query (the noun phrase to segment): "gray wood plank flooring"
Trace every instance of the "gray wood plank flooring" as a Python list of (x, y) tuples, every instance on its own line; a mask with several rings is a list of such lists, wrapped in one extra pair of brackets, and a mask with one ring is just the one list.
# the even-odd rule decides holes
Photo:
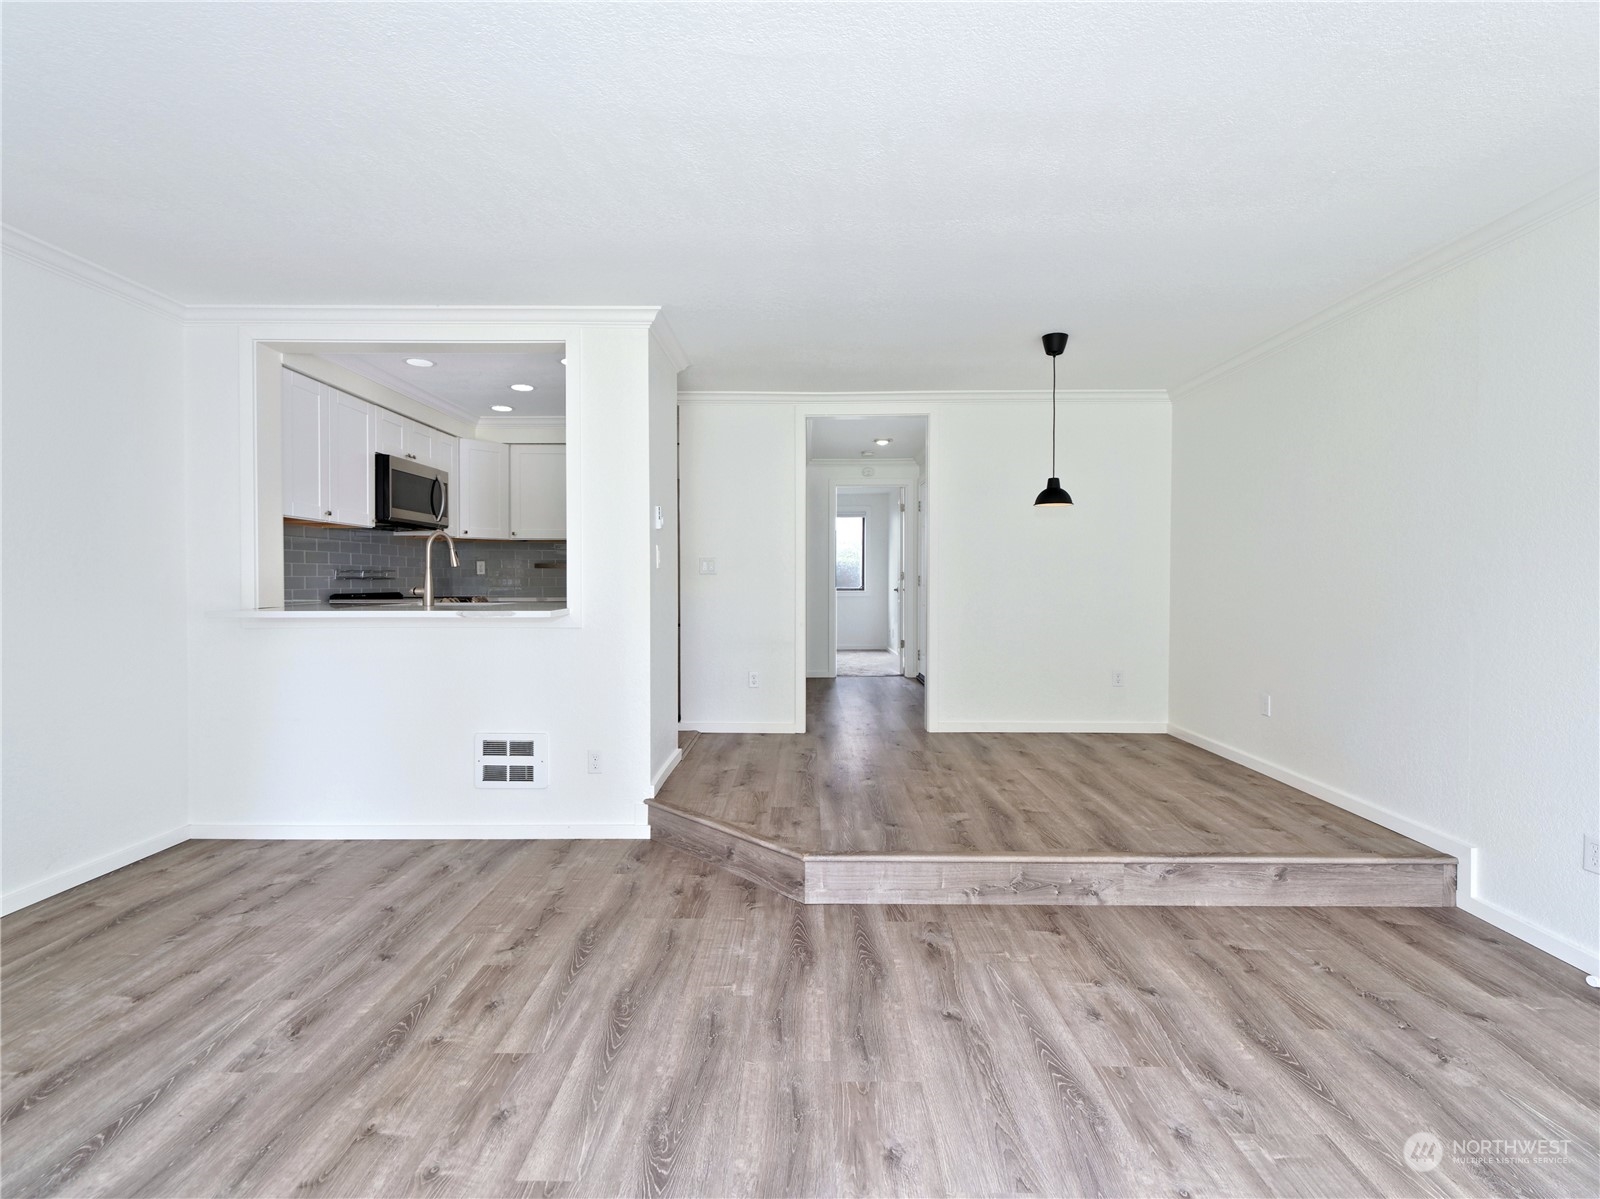
[(928, 733), (923, 729), (922, 686), (896, 677), (809, 680), (807, 734), (701, 734), (656, 799), (664, 806), (732, 825), (754, 837), (804, 853), (1111, 853), (1148, 856), (1206, 854), (1353, 855), (1452, 860), (1426, 846), (1244, 767), (1166, 735), (1078, 734)]
[[(1312, 909), (804, 906), (663, 844), (603, 842), (189, 842), (0, 921), (0, 1136), (5, 1196), (992, 1195), (1591, 1195), (1599, 1188), (1600, 1008), (1577, 972), (1454, 909)], [(1549, 1159), (1453, 1160), (1450, 1141), (1518, 1138), (1565, 1141)], [(1405, 1165), (1405, 1139), (1424, 1129), (1445, 1139), (1445, 1162), (1426, 1174)]]

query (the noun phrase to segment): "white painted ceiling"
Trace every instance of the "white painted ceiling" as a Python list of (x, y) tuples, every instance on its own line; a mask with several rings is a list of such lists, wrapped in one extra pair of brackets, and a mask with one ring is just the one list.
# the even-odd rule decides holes
[(1074, 335), (1061, 369), (1064, 387), (1172, 386), (1402, 265), (1592, 170), (1596, 159), (1596, 18), (1591, 4), (113, 4), (8, 4), (3, 52), (4, 217), (22, 230), (189, 303), (661, 304), (693, 363), (683, 386), (718, 389), (1001, 389), (1043, 386), (1048, 372), (1036, 336), (1057, 327)]
[[(926, 416), (846, 416), (840, 417), (811, 418), (807, 422), (807, 460), (840, 459), (870, 461), (863, 453), (869, 453), (875, 458), (924, 460), (926, 437)], [(881, 437), (892, 439), (888, 447), (876, 446), (875, 440)]]
[[(530, 348), (528, 352), (435, 352), (427, 348), (384, 353), (323, 352), (318, 355), (432, 407), (469, 419), (511, 420), (532, 417), (559, 417), (565, 414), (565, 367), (560, 363), (565, 347), (555, 345)], [(425, 368), (406, 365), (405, 358), (422, 356), (435, 364)], [(513, 383), (528, 383), (535, 389), (529, 393), (510, 390)], [(513, 414), (494, 413), (491, 407), (496, 404), (513, 407)]]

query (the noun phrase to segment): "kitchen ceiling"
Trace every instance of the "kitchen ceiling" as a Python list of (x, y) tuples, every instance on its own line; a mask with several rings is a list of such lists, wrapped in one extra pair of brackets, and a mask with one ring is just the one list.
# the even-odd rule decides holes
[[(391, 388), (429, 406), (467, 419), (511, 420), (565, 416), (565, 368), (561, 363), (565, 347), (555, 344), (519, 352), (443, 352), (403, 350), (385, 353), (322, 353), (318, 356)], [(429, 367), (410, 366), (405, 359), (420, 356), (434, 363)], [(511, 391), (511, 384), (531, 384), (532, 392)], [(513, 408), (511, 414), (493, 412), (494, 404)]]
[(1403, 265), (1595, 168), (1597, 27), (1592, 4), (6, 4), (3, 73), (5, 221), (28, 233), (190, 304), (661, 304), (691, 361), (685, 388), (773, 390), (1015, 389), (1044, 384), (1038, 334), (1059, 327), (1074, 335), (1060, 370), (1064, 388), (1173, 386)]

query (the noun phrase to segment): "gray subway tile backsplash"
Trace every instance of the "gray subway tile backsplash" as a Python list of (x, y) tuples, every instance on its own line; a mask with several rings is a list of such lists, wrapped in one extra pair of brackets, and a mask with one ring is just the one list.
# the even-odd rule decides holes
[[(361, 591), (408, 591), (423, 587), (423, 538), (398, 535), (394, 531), (302, 525), (284, 522), (285, 603), (324, 602), (331, 593)], [(441, 595), (517, 596), (544, 599), (564, 599), (566, 592), (566, 542), (498, 541), (456, 541), (460, 568), (451, 568), (446, 545), (434, 544), (435, 591)], [(338, 579), (338, 572), (393, 571), (394, 579)], [(477, 574), (477, 562), (484, 562), (485, 574)]]

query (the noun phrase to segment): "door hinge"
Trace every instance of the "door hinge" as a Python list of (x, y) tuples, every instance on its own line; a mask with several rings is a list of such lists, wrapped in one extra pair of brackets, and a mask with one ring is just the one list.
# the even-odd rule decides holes
[(899, 511), (903, 514), (906, 510), (906, 506), (903, 502), (899, 506)]
[(899, 641), (899, 648), (904, 649), (906, 645), (905, 641), (902, 637)]

